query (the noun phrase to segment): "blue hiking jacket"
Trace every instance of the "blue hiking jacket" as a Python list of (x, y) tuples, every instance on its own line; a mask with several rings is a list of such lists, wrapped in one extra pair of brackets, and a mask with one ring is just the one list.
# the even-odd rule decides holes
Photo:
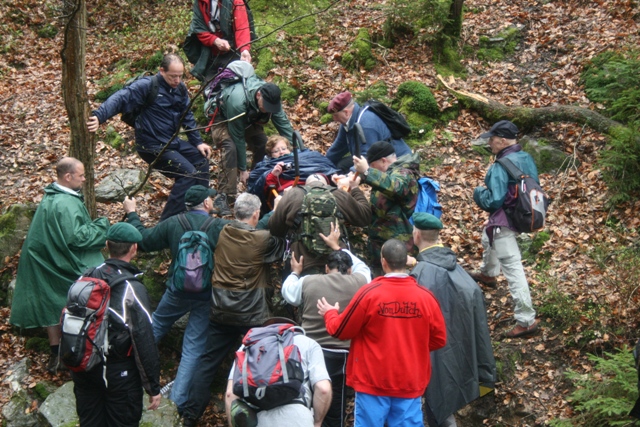
[[(362, 115), (359, 122), (363, 129), (366, 143), (361, 145), (361, 155), (365, 157), (368, 150), (371, 145), (376, 142), (386, 140), (390, 142), (394, 147), (396, 156), (399, 158), (406, 154), (410, 154), (411, 150), (407, 144), (401, 139), (395, 140), (391, 138), (391, 132), (383, 121), (374, 113), (368, 108)], [(326, 157), (336, 165), (346, 154), (350, 153), (354, 155), (356, 151), (356, 133), (354, 126), (358, 119), (362, 107), (356, 102), (353, 112), (346, 126), (341, 124), (338, 134), (333, 143), (326, 153)]]
[[(157, 154), (170, 139), (177, 129), (180, 117), (188, 106), (190, 101), (186, 87), (183, 82), (175, 89), (170, 86), (158, 72), (158, 95), (155, 101), (150, 105), (138, 116), (135, 126), (135, 136), (137, 149)], [(144, 104), (152, 85), (151, 77), (145, 77), (124, 88), (112, 95), (93, 113), (98, 119), (101, 124), (117, 114), (129, 112)], [(190, 110), (186, 115), (182, 125), (183, 129), (193, 129), (197, 127), (193, 114)], [(187, 132), (189, 142), (195, 146), (203, 144), (199, 131)], [(179, 142), (176, 137), (171, 146), (177, 147)]]

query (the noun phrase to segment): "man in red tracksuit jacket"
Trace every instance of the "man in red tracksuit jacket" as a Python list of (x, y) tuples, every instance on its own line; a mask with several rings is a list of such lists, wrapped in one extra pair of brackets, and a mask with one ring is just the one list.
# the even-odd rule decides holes
[(319, 313), (324, 316), (326, 328), (329, 334), (340, 339), (351, 339), (350, 354), (347, 364), (347, 384), (356, 390), (355, 413), (355, 426), (382, 426), (386, 422), (389, 427), (423, 426), (421, 399), (429, 382), (431, 374), (430, 352), (443, 347), (446, 342), (446, 329), (444, 319), (438, 302), (431, 292), (418, 284), (414, 278), (405, 273), (407, 251), (404, 243), (392, 238), (384, 244), (381, 250), (381, 261), (385, 276), (379, 277), (360, 289), (343, 312), (339, 314), (339, 304), (331, 305), (323, 298), (318, 303)]

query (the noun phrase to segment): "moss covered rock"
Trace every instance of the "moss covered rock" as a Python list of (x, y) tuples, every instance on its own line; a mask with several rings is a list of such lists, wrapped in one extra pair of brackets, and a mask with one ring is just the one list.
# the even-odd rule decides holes
[(369, 31), (365, 28), (361, 28), (358, 33), (354, 42), (348, 51), (343, 55), (341, 63), (345, 68), (356, 71), (360, 68), (363, 68), (368, 71), (372, 70), (376, 66), (376, 61), (373, 55), (370, 40), (371, 42)]
[(11, 257), (19, 252), (26, 236), (37, 206), (33, 204), (17, 204), (9, 207), (7, 211), (0, 217), (0, 269), (4, 268), (4, 261), (6, 257)]

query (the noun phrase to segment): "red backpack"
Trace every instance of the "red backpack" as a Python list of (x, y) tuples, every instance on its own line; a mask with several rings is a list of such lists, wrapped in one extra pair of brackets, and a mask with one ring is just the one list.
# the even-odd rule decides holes
[(269, 326), (252, 328), (247, 333), (243, 339), (243, 346), (236, 354), (233, 378), (233, 392), (249, 403), (263, 410), (271, 409), (289, 403), (302, 395), (301, 391), (304, 379), (300, 349), (293, 342), (295, 334), (304, 333), (303, 329), (290, 324), (274, 324)]

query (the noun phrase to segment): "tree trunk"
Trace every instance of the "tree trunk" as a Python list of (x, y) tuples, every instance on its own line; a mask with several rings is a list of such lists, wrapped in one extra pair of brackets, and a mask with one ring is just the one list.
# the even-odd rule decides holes
[(62, 93), (70, 124), (70, 138), (69, 155), (78, 159), (84, 164), (86, 179), (83, 190), (85, 198), (85, 203), (92, 218), (97, 216), (95, 197), (94, 163), (95, 159), (95, 144), (94, 135), (88, 131), (86, 124), (90, 113), (86, 88), (85, 60), (86, 54), (86, 5), (85, 0), (64, 0), (63, 15), (68, 19), (65, 25), (63, 45), (60, 54), (62, 61)]
[(443, 28), (442, 33), (449, 37), (453, 45), (459, 40), (461, 33), (463, 18), (462, 10), (463, 11), (464, 0), (452, 0), (450, 7), (448, 18)]
[(552, 122), (570, 122), (585, 125), (601, 133), (611, 135), (618, 129), (626, 129), (624, 125), (589, 109), (575, 106), (564, 105), (536, 108), (509, 106), (500, 103), (477, 94), (451, 88), (452, 77), (448, 83), (438, 74), (438, 78), (446, 88), (459, 102), (464, 107), (475, 111), (482, 117), (491, 123), (501, 120), (509, 120), (515, 123), (522, 129), (528, 129)]

